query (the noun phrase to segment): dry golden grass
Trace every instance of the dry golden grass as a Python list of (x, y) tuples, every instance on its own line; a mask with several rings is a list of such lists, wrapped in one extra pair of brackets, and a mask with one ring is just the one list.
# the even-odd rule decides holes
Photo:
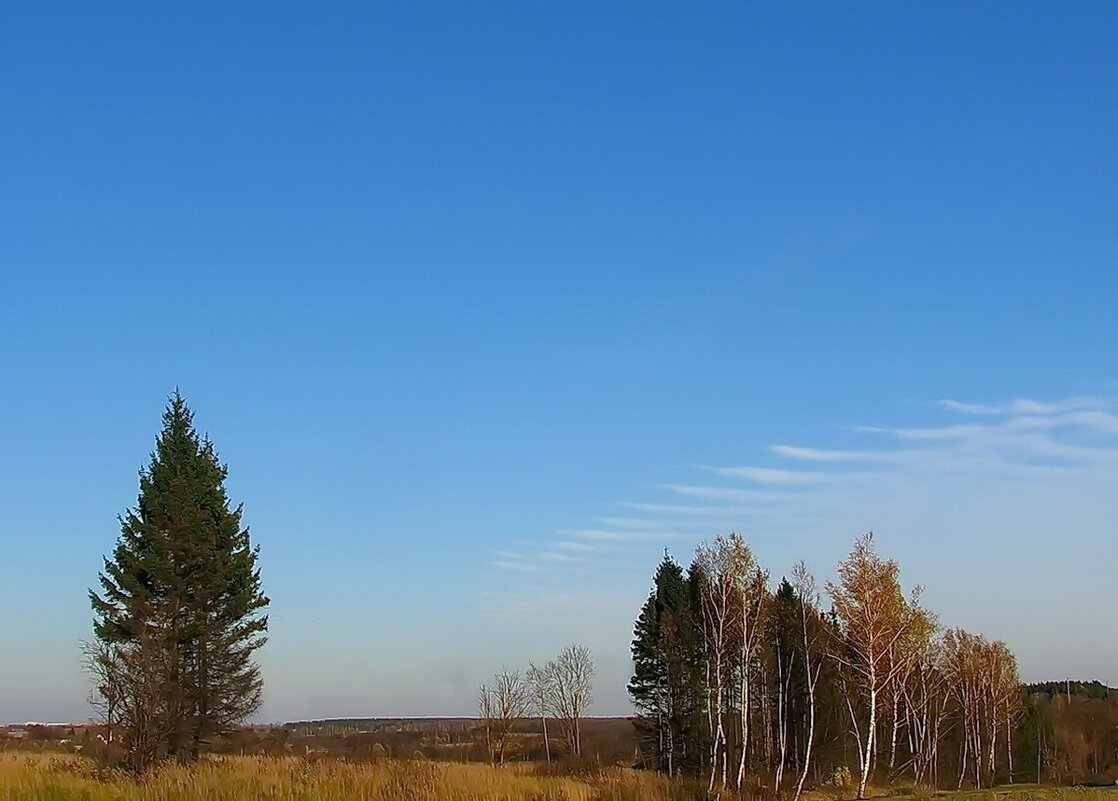
[(539, 776), (531, 765), (492, 766), (478, 764), (388, 760), (372, 763), (353, 763), (325, 760), (312, 763), (300, 759), (245, 757), (206, 760), (194, 767), (165, 766), (138, 784), (122, 774), (100, 772), (91, 760), (70, 756), (11, 753), (0, 753), (0, 798), (4, 801), (261, 801), (451, 801), (692, 801), (701, 796), (697, 788), (651, 774), (614, 767), (589, 776)]
[[(193, 767), (166, 765), (138, 784), (122, 773), (100, 771), (91, 760), (73, 756), (0, 752), (0, 801), (698, 801), (706, 797), (700, 784), (672, 781), (658, 775), (614, 767), (585, 776), (541, 775), (533, 765), (521, 764), (493, 767), (481, 764), (391, 760), (363, 763), (326, 760), (311, 762), (296, 758), (233, 757), (208, 759)], [(917, 792), (891, 796), (894, 801), (1118, 801), (1118, 792), (1075, 788), (1014, 787), (983, 791), (927, 793)], [(804, 798), (810, 801), (837, 801), (841, 792), (814, 792)]]

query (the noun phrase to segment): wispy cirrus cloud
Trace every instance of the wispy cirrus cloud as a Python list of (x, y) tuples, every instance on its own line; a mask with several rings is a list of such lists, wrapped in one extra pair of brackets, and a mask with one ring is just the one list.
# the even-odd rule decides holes
[[(885, 451), (861, 450), (840, 450), (776, 444), (768, 447), (769, 452), (782, 457), (804, 461), (837, 463), (842, 462), (891, 462), (903, 458), (905, 454)], [(882, 429), (873, 429), (879, 431)]]
[(660, 542), (666, 540), (680, 539), (682, 535), (676, 532), (663, 530), (642, 531), (607, 529), (571, 529), (558, 532), (569, 537), (597, 542), (626, 543)]
[(560, 550), (587, 553), (596, 553), (611, 549), (613, 547), (607, 544), (567, 540), (563, 540), (556, 543), (554, 547)]
[(697, 518), (722, 518), (743, 515), (756, 511), (756, 507), (734, 506), (696, 506), (688, 504), (652, 503), (625, 501), (616, 501), (613, 505), (638, 511), (656, 514)]
[(1118, 417), (1112, 412), (1100, 409), (1070, 411), (1054, 411), (1044, 414), (1016, 414), (998, 413), (1006, 419), (998, 423), (953, 425), (928, 427), (894, 428), (875, 426), (855, 426), (852, 430), (858, 433), (889, 435), (900, 440), (966, 440), (989, 439), (994, 436), (1033, 431), (1046, 431), (1056, 429), (1083, 429), (1097, 433), (1118, 434)]
[(786, 487), (793, 487), (819, 483), (826, 480), (828, 476), (824, 473), (755, 467), (735, 467), (701, 466), (706, 471), (722, 476), (741, 479), (755, 483), (764, 485)]
[(983, 415), (997, 414), (1001, 412), (1000, 407), (980, 404), (966, 403), (950, 399), (943, 399), (935, 402), (938, 405), (952, 411), (968, 414)]
[[(564, 565), (589, 568), (603, 558), (622, 555), (627, 549), (690, 540), (729, 530), (785, 532), (796, 526), (836, 517), (843, 510), (869, 509), (885, 499), (945, 492), (944, 485), (978, 487), (989, 481), (1065, 479), (1080, 472), (1118, 466), (1118, 406), (1112, 398), (1080, 396), (1052, 402), (1022, 398), (1000, 403), (974, 403), (951, 399), (935, 401), (934, 406), (967, 420), (932, 426), (860, 425), (844, 429), (871, 447), (823, 447), (818, 445), (781, 443), (768, 446), (766, 452), (779, 460), (811, 466), (807, 469), (777, 465), (700, 465), (696, 468), (724, 482), (664, 483), (649, 488), (661, 498), (615, 501), (611, 505), (637, 514), (597, 516), (589, 526), (557, 530), (531, 553), (495, 552), (492, 565), (511, 571), (541, 571)], [(672, 501), (672, 497), (691, 499), (692, 503)]]
[(541, 566), (531, 561), (521, 560), (493, 559), (488, 564), (492, 567), (504, 570), (519, 572), (538, 572), (542, 570)]
[(859, 433), (872, 434), (889, 434), (903, 440), (934, 440), (963, 439), (981, 433), (984, 427), (978, 425), (960, 425), (924, 428), (887, 428), (876, 426), (861, 425), (852, 427), (852, 431)]
[[(934, 401), (899, 426), (883, 420), (836, 428), (829, 441), (773, 443), (754, 454), (744, 453), (741, 465), (709, 464), (683, 468), (636, 496), (607, 502), (617, 513), (585, 517), (585, 524), (544, 533), (534, 549), (494, 554), (492, 564), (523, 574), (524, 585), (545, 578), (561, 588), (576, 578), (589, 587), (614, 586), (627, 575), (632, 598), (601, 601), (616, 604), (615, 615), (631, 615), (663, 545), (684, 556), (702, 539), (737, 529), (749, 539), (760, 561), (775, 572), (803, 558), (819, 572), (830, 570), (856, 536), (870, 529), (882, 534), (883, 550), (900, 561), (912, 580), (928, 584), (928, 598), (945, 621), (1004, 638), (1020, 650), (1022, 669), (1028, 676), (1060, 675), (1054, 651), (1033, 636), (1037, 627), (1056, 630), (1080, 608), (1106, 608), (1111, 565), (1118, 561), (1118, 540), (1113, 535), (1118, 503), (1118, 398), (1081, 396), (1054, 400), (1017, 399), (993, 403), (951, 399)], [(608, 613), (598, 605), (588, 605), (586, 614), (602, 621)], [(1099, 665), (1118, 660), (1118, 647), (1109, 646)], [(564, 596), (559, 604), (578, 606), (577, 598)], [(517, 598), (509, 603), (517, 609), (532, 602)], [(1051, 593), (1034, 592), (1036, 587), (1052, 587)]]
[(553, 551), (542, 551), (538, 554), (539, 558), (545, 561), (567, 563), (578, 563), (587, 561), (585, 556), (576, 556), (561, 550), (555, 550)]
[(660, 488), (679, 495), (708, 499), (741, 502), (751, 501), (761, 503), (786, 501), (790, 496), (786, 493), (729, 487), (698, 485), (660, 484)]
[(663, 528), (644, 530), (631, 527), (609, 528), (564, 529), (555, 533), (560, 539), (542, 542), (539, 547), (526, 551), (515, 551), (501, 550), (493, 551), (489, 566), (504, 571), (516, 573), (546, 573), (564, 566), (585, 565), (614, 553), (624, 547), (652, 543), (660, 543), (682, 539), (683, 534)]
[(943, 399), (936, 402), (940, 406), (948, 410), (965, 414), (982, 415), (1051, 415), (1069, 411), (1086, 409), (1105, 410), (1112, 407), (1110, 400), (1102, 397), (1082, 396), (1054, 402), (1046, 402), (1029, 399), (1016, 399), (1007, 403), (992, 405), (961, 402), (953, 399)]

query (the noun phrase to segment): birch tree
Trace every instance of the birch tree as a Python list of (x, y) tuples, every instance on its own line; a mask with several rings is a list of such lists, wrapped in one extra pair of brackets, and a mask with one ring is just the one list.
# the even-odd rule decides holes
[(800, 770), (792, 800), (796, 801), (801, 797), (812, 760), (816, 733), (816, 692), (823, 665), (823, 630), (818, 620), (819, 595), (814, 577), (807, 569), (805, 563), (801, 561), (793, 569), (793, 584), (799, 599), (801, 646), (801, 658), (805, 680), (807, 723)]
[(873, 766), (877, 744), (876, 738), (881, 698), (892, 686), (903, 668), (899, 662), (890, 658), (893, 650), (916, 620), (913, 610), (917, 605), (918, 589), (910, 602), (904, 597), (899, 580), (899, 567), (895, 561), (882, 559), (875, 553), (872, 532), (858, 539), (850, 555), (838, 565), (838, 582), (826, 584), (840, 625), (841, 647), (832, 650), (831, 656), (845, 668), (847, 678), (861, 708), (856, 708), (853, 697), (847, 701), (853, 733), (858, 743), (859, 771), (857, 795), (863, 799)]
[(751, 735), (750, 726), (752, 707), (751, 689), (755, 664), (765, 631), (764, 622), (769, 606), (770, 597), (767, 590), (768, 574), (758, 566), (751, 550), (739, 534), (733, 533), (727, 540), (729, 579), (733, 588), (737, 619), (736, 629), (738, 668), (739, 732), (741, 747), (734, 787), (742, 788), (746, 776)]
[[(751, 690), (758, 650), (764, 638), (764, 622), (770, 600), (767, 588), (768, 574), (758, 566), (751, 550), (738, 532), (725, 537), (716, 537), (713, 545), (701, 544), (695, 558), (703, 577), (701, 588), (703, 621), (708, 669), (708, 704), (712, 732), (711, 771), (709, 785), (711, 789), (720, 781), (722, 785), (740, 787), (744, 782), (748, 766), (752, 704)], [(731, 689), (736, 707), (740, 749), (733, 766), (726, 728), (728, 716), (727, 701)]]
[(729, 771), (729, 757), (726, 730), (726, 712), (725, 705), (730, 672), (729, 665), (734, 619), (732, 585), (726, 581), (725, 553), (716, 540), (715, 547), (702, 543), (697, 550), (692, 570), (700, 601), (702, 625), (707, 714), (710, 745), (708, 790), (712, 791), (720, 781), (723, 786), (727, 783)]
[[(956, 628), (945, 631), (942, 665), (949, 691), (955, 703), (961, 734), (957, 787), (962, 787), (969, 773), (975, 787), (992, 784), (995, 778), (998, 737), (1006, 717), (1010, 715), (1019, 696), (1019, 682), (1015, 657), (1005, 644)], [(1012, 753), (1011, 734), (1006, 731), (1008, 760)]]

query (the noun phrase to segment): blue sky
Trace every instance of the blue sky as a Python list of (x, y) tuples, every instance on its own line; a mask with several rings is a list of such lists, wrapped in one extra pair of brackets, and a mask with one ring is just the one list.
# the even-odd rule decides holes
[(230, 468), (229, 487), (260, 545), (272, 617), (262, 721), (314, 716), (467, 714), (486, 675), (546, 658), (573, 640), (590, 645), (599, 665), (596, 713), (625, 713), (630, 628), (664, 546), (686, 561), (698, 540), (740, 529), (776, 579), (802, 558), (824, 579), (858, 534), (870, 529), (944, 621), (1008, 640), (1027, 679), (1079, 676), (1118, 683), (1113, 625), (1118, 473), (1118, 7), (1110, 3), (268, 3), (16, 3), (0, 6), (0, 721), (80, 718), (88, 714), (76, 648), (91, 626), (85, 593), (118, 532), (115, 517), (132, 503), (168, 395), (179, 386)]

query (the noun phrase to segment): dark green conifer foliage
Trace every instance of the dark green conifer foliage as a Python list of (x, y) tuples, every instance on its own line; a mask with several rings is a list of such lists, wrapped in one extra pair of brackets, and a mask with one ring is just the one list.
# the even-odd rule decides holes
[(197, 759), (200, 747), (218, 733), (243, 720), (260, 706), (262, 682), (252, 654), (264, 644), (268, 618), (261, 613), (269, 601), (262, 593), (257, 551), (241, 523), (242, 507), (231, 508), (224, 486), (228, 468), (220, 463), (211, 441), (198, 436), (186, 401), (176, 392), (163, 415), (163, 428), (148, 467), (141, 472), (138, 504), (120, 517), (121, 535), (100, 576), (101, 593), (89, 592), (95, 616), (94, 634), (103, 643), (134, 654), (142, 641), (147, 652), (158, 651), (158, 659), (145, 659), (142, 668), (146, 680), (164, 688), (158, 708), (150, 711), (162, 724), (154, 727), (161, 741), (156, 758)]
[(797, 772), (800, 768), (800, 755), (795, 746), (804, 738), (798, 727), (807, 717), (803, 707), (806, 694), (806, 676), (804, 670), (802, 639), (802, 601), (786, 578), (782, 579), (773, 595), (766, 622), (768, 643), (765, 651), (770, 663), (766, 672), (769, 684), (767, 689), (773, 730), (770, 734), (774, 747), (774, 770), (790, 769)]
[(705, 754), (703, 738), (701, 644), (690, 583), (679, 564), (666, 554), (655, 574), (653, 588), (636, 621), (631, 648), (635, 673), (628, 686), (630, 697), (641, 715), (637, 725), (646, 766), (671, 774), (697, 771), (701, 767)]

